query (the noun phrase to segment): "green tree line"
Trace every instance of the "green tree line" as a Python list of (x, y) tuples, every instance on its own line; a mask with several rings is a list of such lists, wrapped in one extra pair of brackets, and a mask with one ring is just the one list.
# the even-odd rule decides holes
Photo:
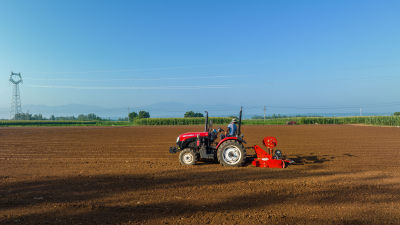
[(139, 113), (133, 112), (129, 113), (128, 116), (130, 122), (132, 122), (138, 119), (149, 118), (150, 118), (150, 113), (146, 111), (139, 111)]
[(14, 120), (43, 120), (62, 121), (100, 121), (107, 120), (100, 117), (93, 113), (90, 113), (86, 115), (85, 114), (81, 114), (76, 117), (74, 116), (64, 116), (56, 117), (53, 115), (48, 118), (45, 117), (41, 114), (40, 114), (20, 113), (15, 115)]

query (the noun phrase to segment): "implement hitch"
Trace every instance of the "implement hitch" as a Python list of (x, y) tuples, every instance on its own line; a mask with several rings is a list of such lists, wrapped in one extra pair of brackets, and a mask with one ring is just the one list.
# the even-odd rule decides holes
[(169, 150), (170, 153), (177, 153), (178, 152), (178, 148), (176, 147), (170, 147)]

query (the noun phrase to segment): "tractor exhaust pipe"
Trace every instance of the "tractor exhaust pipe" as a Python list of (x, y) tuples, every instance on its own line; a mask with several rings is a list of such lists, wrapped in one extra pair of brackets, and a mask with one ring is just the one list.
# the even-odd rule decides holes
[(241, 106), (239, 117), (238, 132), (238, 136), (242, 135), (241, 134), (241, 129), (242, 115), (242, 108)]
[(205, 111), (206, 116), (205, 121), (205, 131), (203, 132), (208, 132), (208, 111)]

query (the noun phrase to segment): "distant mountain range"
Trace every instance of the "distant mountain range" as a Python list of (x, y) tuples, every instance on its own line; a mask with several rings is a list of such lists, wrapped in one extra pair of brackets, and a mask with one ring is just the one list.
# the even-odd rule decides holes
[[(150, 112), (151, 118), (166, 117), (183, 117), (184, 113), (191, 110), (195, 112), (203, 113), (206, 109), (211, 117), (238, 116), (240, 105), (215, 105), (211, 104), (207, 105), (193, 104), (184, 104), (171, 102), (169, 103), (160, 103), (137, 107), (105, 107), (77, 104), (72, 104), (56, 106), (38, 105), (23, 105), (23, 112), (28, 112), (32, 114), (41, 114), (45, 117), (50, 117), (51, 115), (58, 116), (77, 116), (80, 114), (85, 114), (94, 113), (102, 118), (115, 119), (127, 117), (128, 112), (144, 110)], [(273, 112), (277, 114), (279, 113), (290, 116), (295, 116), (299, 114), (309, 116), (356, 116), (360, 114), (356, 112), (350, 113), (343, 113), (321, 112), (313, 113), (305, 112), (293, 113)], [(244, 106), (243, 115), (244, 118), (250, 118), (256, 115), (261, 116), (263, 115), (263, 106)], [(0, 119), (8, 119), (10, 115), (9, 108), (0, 108)], [(390, 113), (365, 113), (362, 115), (390, 115)], [(267, 116), (273, 113), (267, 110)]]

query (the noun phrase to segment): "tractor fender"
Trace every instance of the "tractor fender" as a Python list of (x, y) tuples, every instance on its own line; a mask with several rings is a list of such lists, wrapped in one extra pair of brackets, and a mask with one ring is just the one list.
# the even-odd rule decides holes
[(221, 144), (228, 140), (236, 140), (240, 143), (242, 143), (242, 141), (237, 137), (227, 137), (223, 139), (218, 143), (218, 145), (216, 147), (217, 150)]

